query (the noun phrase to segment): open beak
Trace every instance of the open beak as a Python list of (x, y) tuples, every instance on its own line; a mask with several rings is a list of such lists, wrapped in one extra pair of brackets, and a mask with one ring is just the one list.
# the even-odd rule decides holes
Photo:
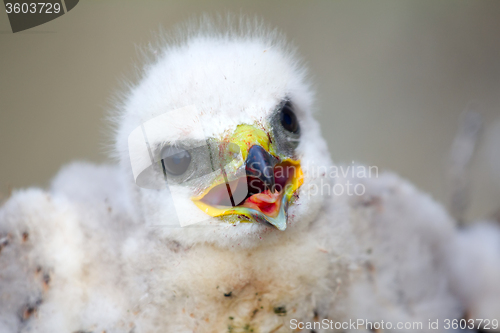
[[(289, 158), (279, 157), (268, 135), (262, 130), (250, 125), (239, 125), (231, 136), (220, 145), (230, 146), (234, 154), (234, 146), (241, 154), (243, 164), (235, 167), (244, 170), (240, 177), (231, 177), (225, 168), (221, 166), (221, 171), (223, 175), (200, 194), (192, 199), (196, 206), (210, 216), (223, 218), (229, 222), (241, 222), (270, 224), (282, 231), (286, 229), (288, 208), (293, 201), (296, 193), (303, 182), (303, 175), (300, 162)], [(228, 149), (220, 149), (220, 151), (228, 151)]]

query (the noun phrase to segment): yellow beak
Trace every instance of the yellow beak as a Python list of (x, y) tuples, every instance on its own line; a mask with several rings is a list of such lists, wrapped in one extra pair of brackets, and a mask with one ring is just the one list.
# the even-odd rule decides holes
[[(303, 182), (303, 173), (300, 165), (300, 161), (291, 159), (278, 154), (270, 136), (263, 130), (250, 125), (243, 124), (238, 126), (234, 132), (226, 139), (219, 143), (219, 150), (222, 154), (221, 161), (225, 166), (221, 166), (221, 175), (198, 196), (191, 198), (197, 207), (210, 216), (219, 217), (226, 222), (233, 223), (257, 223), (271, 224), (281, 231), (286, 230), (288, 206), (293, 203), (297, 191)], [(234, 160), (232, 164), (228, 166), (226, 161), (233, 159), (235, 155), (239, 155), (239, 159)]]

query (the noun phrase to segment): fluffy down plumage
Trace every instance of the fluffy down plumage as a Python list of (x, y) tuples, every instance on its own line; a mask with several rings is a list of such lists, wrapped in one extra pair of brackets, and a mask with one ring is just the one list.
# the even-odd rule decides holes
[[(116, 165), (71, 164), (63, 168), (47, 190), (31, 189), (16, 191), (0, 210), (0, 332), (293, 332), (292, 318), (298, 322), (366, 320), (374, 322), (422, 322), (423, 326), (412, 331), (428, 331), (428, 320), (460, 319), (465, 315), (499, 319), (500, 230), (496, 225), (484, 223), (460, 232), (442, 206), (394, 174), (386, 173), (370, 177), (332, 177), (328, 170), (333, 166), (317, 123), (312, 116), (313, 97), (304, 67), (280, 35), (267, 30), (258, 24), (241, 20), (233, 28), (205, 23), (184, 33), (180, 39), (161, 43), (141, 74), (140, 80), (125, 93), (113, 121), (116, 126)], [(195, 104), (207, 137), (224, 139), (242, 124), (250, 124), (268, 133), (272, 130), (267, 119), (283, 98), (293, 101), (301, 128), (300, 141), (293, 154), (300, 161), (304, 174), (304, 181), (288, 211), (287, 228), (283, 232), (269, 225), (234, 220), (208, 227), (194, 228), (156, 228), (151, 227), (172, 217), (172, 206), (168, 204), (164, 191), (141, 188), (134, 183), (128, 152), (128, 136), (137, 126), (168, 111)], [(317, 188), (330, 188), (335, 184), (342, 186), (362, 185), (363, 193), (356, 195), (337, 195)], [(159, 144), (198, 136), (188, 128), (180, 134), (167, 131)], [(196, 209), (187, 197), (176, 207), (177, 213)], [(334, 331), (320, 326), (315, 332)], [(207, 217), (208, 221), (220, 222), (219, 217)], [(371, 331), (366, 325), (355, 331)]]

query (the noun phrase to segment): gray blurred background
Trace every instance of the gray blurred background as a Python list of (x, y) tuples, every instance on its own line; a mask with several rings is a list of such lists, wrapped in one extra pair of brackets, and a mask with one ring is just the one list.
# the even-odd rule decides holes
[(83, 0), (70, 12), (55, 20), (24, 32), (12, 34), (5, 11), (0, 12), (0, 199), (6, 199), (11, 189), (33, 186), (46, 186), (62, 165), (76, 159), (101, 163), (108, 161), (107, 152), (110, 141), (105, 117), (113, 96), (124, 77), (131, 77), (139, 60), (137, 46), (146, 45), (161, 26), (167, 30), (185, 20), (199, 14), (232, 12), (260, 16), (286, 33), (297, 46), (309, 65), (318, 93), (318, 116), (335, 162), (350, 163), (354, 161), (378, 166), (380, 170), (396, 171), (441, 202), (447, 201), (445, 181), (447, 159), (462, 112), (472, 106), (481, 113), (485, 122), (485, 128), (472, 164), (472, 205), (467, 214), (468, 219), (486, 217), (500, 207), (500, 1), (240, 1), (101, 1)]

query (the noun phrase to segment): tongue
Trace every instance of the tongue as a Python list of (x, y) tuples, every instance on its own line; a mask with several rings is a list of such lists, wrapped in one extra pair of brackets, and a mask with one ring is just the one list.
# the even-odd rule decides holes
[(280, 192), (276, 191), (272, 194), (268, 189), (266, 191), (259, 193), (253, 195), (246, 199), (244, 203), (240, 206), (254, 209), (259, 211), (268, 216), (273, 217), (278, 216), (281, 202), (280, 197), (281, 197)]

